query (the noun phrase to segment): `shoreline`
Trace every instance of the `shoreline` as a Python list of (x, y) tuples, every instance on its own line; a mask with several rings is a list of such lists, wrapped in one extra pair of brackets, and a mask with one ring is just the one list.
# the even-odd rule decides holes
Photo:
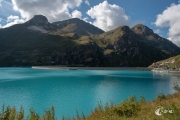
[(60, 66), (33, 66), (30, 68), (37, 69), (45, 69), (60, 70), (146, 70), (144, 71), (148, 70), (151, 70), (151, 68), (141, 67), (74, 67)]
[(179, 75), (180, 74), (180, 70), (173, 70), (169, 69), (157, 68), (153, 68), (152, 71), (157, 73), (168, 74), (175, 74)]

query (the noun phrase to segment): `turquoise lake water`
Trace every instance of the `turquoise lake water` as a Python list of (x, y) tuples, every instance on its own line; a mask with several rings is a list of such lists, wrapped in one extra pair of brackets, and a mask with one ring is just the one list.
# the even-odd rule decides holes
[(117, 104), (124, 100), (128, 98), (128, 96), (136, 95), (138, 100), (143, 95), (149, 101), (157, 97), (158, 93), (171, 94), (175, 92), (172, 88), (174, 82), (180, 83), (180, 76), (171, 75), (155, 74), (150, 71), (116, 70), (44, 70), (28, 68), (0, 68), (0, 104), (15, 106), (18, 108), (22, 105), (27, 113), (30, 108), (34, 108), (36, 112), (42, 115), (42, 112), (53, 105), (55, 106), (56, 115), (60, 120), (62, 117), (62, 115), (69, 117), (76, 115), (76, 109), (80, 112), (83, 111), (87, 115), (95, 108), (100, 100), (103, 105), (107, 102), (113, 102)]

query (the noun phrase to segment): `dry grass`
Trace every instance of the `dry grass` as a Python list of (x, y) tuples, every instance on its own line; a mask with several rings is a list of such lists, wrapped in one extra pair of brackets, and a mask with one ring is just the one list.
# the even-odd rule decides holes
[(105, 50), (104, 51), (104, 55), (107, 55), (115, 51), (112, 49), (107, 49)]
[(79, 45), (86, 44), (87, 44), (91, 42), (91, 41), (88, 36), (84, 36), (74, 41), (76, 44), (81, 44)]
[[(146, 119), (157, 120), (155, 119), (162, 120), (171, 120), (169, 119), (175, 120), (179, 120), (180, 118), (180, 116), (177, 115), (177, 113), (180, 113), (180, 100), (179, 102), (180, 98), (180, 93), (174, 93), (176, 94), (165, 96), (167, 97), (159, 97), (155, 100), (149, 103), (147, 103), (141, 106), (141, 110), (138, 114), (138, 117), (136, 117), (137, 120), (141, 118), (145, 119), (146, 120)], [(174, 111), (174, 113), (170, 114), (172, 113), (167, 113), (160, 116), (157, 116), (155, 113), (155, 111), (158, 106), (160, 106), (164, 108), (165, 110), (169, 109)], [(179, 110), (176, 111), (175, 109), (179, 109)]]
[[(172, 95), (165, 96), (163, 95), (159, 95), (156, 100), (155, 100), (151, 102), (139, 102), (135, 100), (133, 101), (129, 101), (129, 99), (128, 99), (125, 101), (116, 106), (112, 105), (110, 106), (106, 105), (105, 107), (99, 106), (85, 119), (88, 120), (129, 120), (180, 120), (180, 92), (179, 92)], [(160, 106), (164, 108), (164, 110), (173, 110), (173, 113), (164, 113), (163, 115), (159, 116), (155, 114), (155, 111), (158, 106)], [(116, 112), (119, 110), (121, 112)]]
[[(161, 63), (170, 61), (174, 59), (176, 61), (168, 66), (171, 68), (176, 67), (180, 68), (180, 55), (177, 56), (175, 56), (161, 61), (158, 61), (158, 63)], [(149, 68), (152, 68), (153, 66), (154, 65), (150, 65)]]

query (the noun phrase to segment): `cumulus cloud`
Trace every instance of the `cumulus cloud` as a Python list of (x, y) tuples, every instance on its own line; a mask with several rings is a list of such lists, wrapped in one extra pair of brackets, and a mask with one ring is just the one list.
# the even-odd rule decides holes
[(157, 15), (157, 18), (155, 22), (155, 25), (161, 27), (167, 27), (169, 28), (168, 35), (169, 38), (167, 39), (169, 39), (173, 42), (179, 46), (180, 46), (180, 26), (179, 28), (180, 24), (180, 4), (172, 4), (172, 5), (162, 12), (162, 14)]
[(26, 21), (24, 19), (20, 19), (19, 16), (12, 16), (12, 15), (8, 17), (7, 20), (7, 24), (3, 26), (1, 24), (1, 28), (4, 28), (9, 27), (15, 24), (25, 23), (24, 22)]
[(0, 0), (0, 7), (2, 7), (1, 2), (4, 0)]
[(12, 0), (13, 5), (13, 9), (20, 12), (22, 18), (29, 19), (33, 17), (34, 15), (41, 14), (46, 16), (50, 22), (58, 21), (67, 19), (71, 18), (71, 14), (69, 13), (69, 9), (73, 9), (80, 6), (82, 2), (82, 0), (53, 0), (53, 2), (50, 0)]
[(120, 6), (114, 4), (112, 5), (110, 4), (106, 1), (105, 1), (101, 3), (100, 4), (95, 6), (89, 10), (88, 9), (87, 13), (93, 20), (94, 18), (93, 25), (94, 25), (106, 31), (114, 29), (119, 26), (121, 25), (125, 25), (128, 24), (129, 18), (130, 17), (126, 15), (124, 10), (122, 9), (124, 8), (118, 7)]
[(12, 22), (16, 20), (17, 19), (19, 19), (19, 16), (11, 16), (13, 15), (10, 16), (7, 18), (7, 22)]
[(86, 17), (82, 19), (86, 22), (88, 22), (88, 19), (90, 18)]
[(162, 32), (161, 31), (160, 29), (156, 29), (155, 31), (154, 29), (154, 33), (158, 34)]
[(72, 18), (77, 18), (81, 19), (82, 15), (82, 13), (80, 11), (76, 10), (75, 9), (72, 13)]
[(85, 4), (86, 4), (90, 6), (90, 4), (88, 0), (85, 0)]

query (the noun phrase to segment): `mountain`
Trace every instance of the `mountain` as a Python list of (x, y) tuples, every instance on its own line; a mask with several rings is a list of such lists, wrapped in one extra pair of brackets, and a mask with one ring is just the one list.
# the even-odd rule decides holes
[(8, 28), (0, 29), (0, 66), (24, 66), (47, 65), (56, 65), (79, 66), (108, 66), (139, 67), (146, 67), (155, 61), (161, 60), (173, 56), (180, 54), (180, 48), (167, 39), (163, 38), (156, 34), (149, 28), (145, 25), (139, 24), (130, 29), (128, 26), (121, 26), (111, 31), (105, 32), (94, 26), (79, 19), (75, 18), (63, 21), (56, 22), (50, 23), (46, 17), (41, 15), (35, 15), (32, 19), (22, 24), (17, 24)]
[(180, 54), (180, 48), (167, 39), (163, 38), (156, 34), (151, 29), (144, 25), (140, 24), (133, 26), (133, 28), (129, 28), (128, 26), (121, 26), (115, 29), (93, 37), (91, 38), (103, 49), (106, 60), (106, 64), (110, 66), (136, 66), (141, 67), (150, 65), (153, 61), (161, 60), (169, 57), (172, 56)]
[(84, 21), (77, 18), (75, 18), (67, 20), (63, 21), (51, 23), (55, 26), (56, 26), (57, 30), (55, 33), (56, 34), (61, 34), (74, 33), (81, 35), (88, 36), (96, 34), (100, 34), (104, 32), (104, 31), (86, 22), (84, 22)]
[(56, 31), (56, 26), (54, 26), (50, 23), (49, 23), (47, 18), (45, 16), (41, 15), (35, 15), (34, 17), (25, 23), (26, 27), (27, 25), (29, 29), (35, 30), (43, 32), (52, 31)]
[[(41, 15), (36, 15), (30, 20), (23, 24), (17, 24), (8, 28), (2, 29), (0, 29), (0, 66), (26, 66), (43, 65), (60, 64), (67, 65), (82, 64), (88, 66), (98, 66), (101, 64), (98, 62), (101, 58), (99, 54), (99, 47), (95, 44), (90, 43), (92, 42), (76, 42), (75, 39), (80, 37), (81, 35), (76, 34), (75, 32), (73, 36), (66, 36), (53, 34), (53, 32), (59, 31), (57, 26), (53, 24), (48, 22), (46, 17)], [(98, 28), (94, 27), (94, 31), (99, 30)], [(90, 23), (89, 26), (91, 27)]]

